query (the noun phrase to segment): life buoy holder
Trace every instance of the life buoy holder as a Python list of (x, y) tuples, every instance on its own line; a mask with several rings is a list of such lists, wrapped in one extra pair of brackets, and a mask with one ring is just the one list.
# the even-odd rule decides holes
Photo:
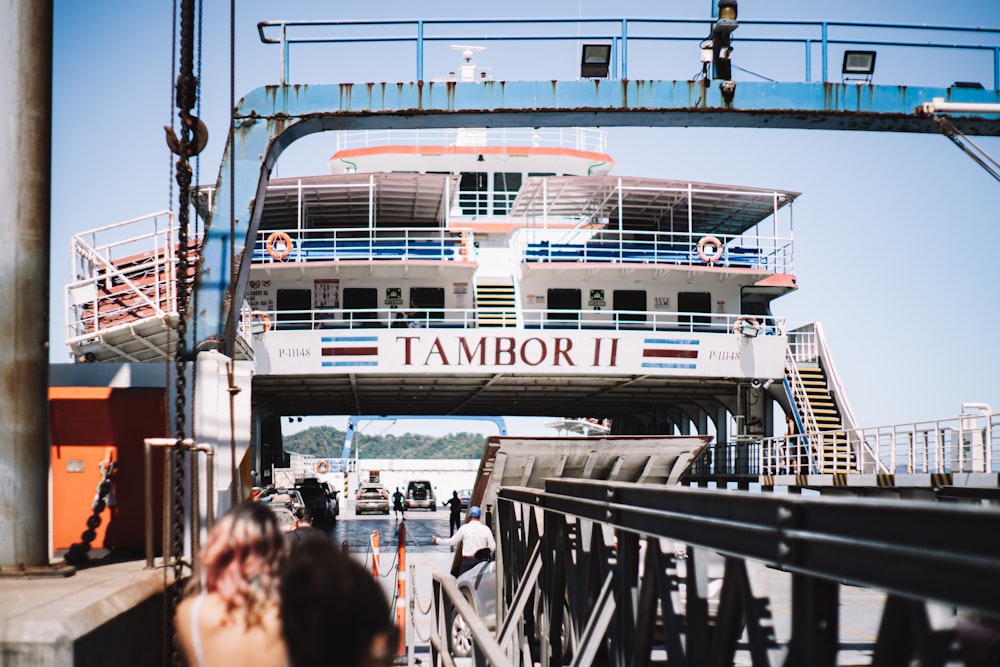
[(709, 235), (701, 238), (697, 245), (697, 252), (700, 259), (707, 264), (712, 264), (718, 260), (721, 256), (723, 251), (723, 246), (720, 240), (714, 236)]
[(253, 311), (251, 314), (251, 318), (257, 318), (263, 325), (264, 329), (264, 333), (268, 332), (271, 327), (271, 322), (269, 317), (266, 313), (259, 311)]
[(330, 471), (330, 467), (328, 461), (322, 460), (316, 463), (315, 467), (315, 471), (321, 474), (326, 473)]
[[(274, 232), (267, 237), (265, 247), (270, 256), (277, 260), (284, 260), (291, 252), (293, 248), (293, 242), (290, 236), (284, 232)], [(277, 247), (280, 242), (282, 249)]]
[[(757, 319), (752, 317), (740, 317), (735, 321), (733, 329), (733, 334), (741, 334), (743, 324), (746, 324), (755, 329), (758, 334), (760, 330), (760, 325)], [(756, 332), (753, 336), (757, 336)]]

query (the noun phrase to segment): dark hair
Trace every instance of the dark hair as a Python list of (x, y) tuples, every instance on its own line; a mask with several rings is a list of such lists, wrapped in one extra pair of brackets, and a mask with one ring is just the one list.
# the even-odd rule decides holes
[(331, 647), (335, 647), (338, 665), (345, 667), (361, 667), (366, 661), (374, 637), (383, 632), (390, 633), (390, 612), (387, 600), (381, 587), (364, 567), (326, 539), (308, 536), (289, 556), (281, 580), (282, 607), (281, 611), (283, 630), (292, 667), (311, 667), (329, 662)]

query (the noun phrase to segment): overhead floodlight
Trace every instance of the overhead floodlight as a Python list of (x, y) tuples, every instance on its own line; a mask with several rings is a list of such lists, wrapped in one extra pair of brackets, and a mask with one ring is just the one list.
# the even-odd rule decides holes
[(858, 79), (862, 79), (866, 81), (870, 81), (874, 71), (876, 56), (876, 51), (844, 51), (842, 69), (843, 80)]
[(611, 53), (611, 44), (585, 44), (582, 46), (581, 63), (581, 77), (588, 78), (608, 78)]

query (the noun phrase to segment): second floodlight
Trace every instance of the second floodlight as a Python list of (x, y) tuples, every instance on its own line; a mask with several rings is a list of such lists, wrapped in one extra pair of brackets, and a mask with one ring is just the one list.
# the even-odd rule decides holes
[(584, 44), (582, 48), (581, 61), (581, 77), (588, 78), (606, 78), (609, 72), (611, 53), (611, 44)]

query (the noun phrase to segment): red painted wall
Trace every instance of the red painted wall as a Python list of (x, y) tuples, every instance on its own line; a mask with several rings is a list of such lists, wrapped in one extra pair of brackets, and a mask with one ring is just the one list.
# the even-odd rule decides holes
[(154, 510), (154, 544), (161, 543), (162, 507), (162, 451), (158, 447), (153, 453), (153, 499), (147, 499), (144, 487), (144, 437), (164, 437), (168, 431), (165, 389), (156, 388), (52, 387), (49, 391), (52, 483), (51, 526), (54, 550), (62, 550), (81, 540), (102, 475), (98, 466), (110, 451), (118, 463), (112, 486), (116, 502), (101, 513), (101, 525), (96, 529), (97, 537), (90, 545), (94, 548), (143, 552), (145, 545), (145, 506), (151, 500)]

